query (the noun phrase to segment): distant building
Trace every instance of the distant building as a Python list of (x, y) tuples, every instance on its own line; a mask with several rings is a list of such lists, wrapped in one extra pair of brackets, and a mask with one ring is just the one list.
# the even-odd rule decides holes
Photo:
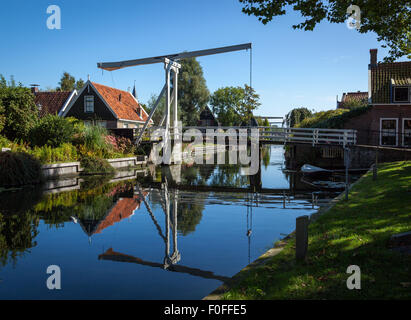
[(39, 115), (40, 117), (44, 117), (44, 116), (49, 114), (56, 115), (61, 115), (61, 111), (65, 109), (76, 96), (77, 92), (76, 90), (72, 91), (56, 91), (48, 92), (38, 91), (37, 87), (32, 87), (32, 92), (35, 97), (35, 103), (38, 109)]
[[(137, 128), (143, 126), (148, 118), (148, 114), (133, 95), (129, 92), (121, 90), (89, 81), (87, 81), (84, 86), (76, 96), (62, 112), (62, 117), (74, 117), (82, 120), (88, 123), (95, 123), (100, 125), (109, 129), (130, 128)], [(154, 123), (150, 120), (150, 124)]]
[(206, 106), (201, 112), (199, 116), (198, 125), (198, 126), (202, 127), (213, 126), (219, 126), (219, 123), (212, 112), (208, 106)]
[(358, 130), (357, 139), (358, 144), (363, 144), (402, 147), (411, 147), (411, 61), (387, 63), (377, 63), (377, 49), (370, 49), (370, 63), (368, 69), (368, 81), (369, 85), (368, 96), (368, 100), (370, 107), (367, 112), (349, 120), (344, 126), (346, 129), (354, 129)]
[(337, 108), (345, 108), (349, 109), (354, 106), (358, 106), (363, 105), (368, 103), (368, 92), (364, 92), (358, 91), (357, 92), (353, 92), (343, 93), (343, 95), (341, 101), (337, 101)]

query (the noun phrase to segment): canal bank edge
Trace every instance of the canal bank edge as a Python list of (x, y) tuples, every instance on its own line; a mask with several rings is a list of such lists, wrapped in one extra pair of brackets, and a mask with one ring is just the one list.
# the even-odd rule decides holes
[[(203, 300), (222, 300), (224, 294), (230, 290), (234, 284), (239, 282), (246, 277), (247, 273), (256, 267), (261, 265), (267, 262), (271, 258), (277, 255), (282, 251), (289, 241), (295, 237), (295, 231), (275, 243), (273, 248), (270, 249), (263, 254), (250, 264), (241, 270), (236, 274), (228, 281), (224, 283), (202, 299)], [(314, 213), (310, 217), (310, 223), (315, 221), (318, 217), (326, 213), (330, 210), (340, 201), (344, 199), (345, 195), (345, 190), (336, 197), (326, 204), (322, 206)], [(357, 181), (350, 185), (348, 189), (349, 191), (356, 185), (363, 180), (366, 175), (372, 171), (370, 168), (365, 174), (360, 177)]]

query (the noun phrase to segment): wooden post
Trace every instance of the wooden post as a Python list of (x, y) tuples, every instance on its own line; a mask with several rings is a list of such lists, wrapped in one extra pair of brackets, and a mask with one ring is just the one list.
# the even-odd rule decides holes
[(348, 196), (349, 182), (349, 174), (348, 170), (349, 164), (349, 150), (346, 146), (344, 149), (345, 171), (345, 200), (348, 200)]
[(304, 260), (306, 256), (308, 249), (308, 231), (309, 217), (306, 215), (296, 218), (296, 259), (299, 261)]

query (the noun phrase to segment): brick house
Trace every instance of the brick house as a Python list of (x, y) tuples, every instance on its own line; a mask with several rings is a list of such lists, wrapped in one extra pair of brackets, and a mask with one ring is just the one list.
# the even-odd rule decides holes
[(109, 129), (132, 128), (138, 128), (144, 124), (148, 117), (147, 113), (137, 100), (130, 92), (121, 90), (89, 81), (87, 81), (84, 86), (76, 96), (64, 110), (61, 115), (64, 117), (74, 117), (82, 120), (86, 123), (93, 123), (98, 124)]
[(348, 121), (343, 127), (347, 129), (354, 129), (358, 130), (357, 141), (358, 144), (376, 145), (400, 147), (411, 147), (411, 61), (387, 63), (377, 63), (377, 49), (370, 49), (370, 63), (368, 69), (368, 100), (370, 107), (368, 111)]

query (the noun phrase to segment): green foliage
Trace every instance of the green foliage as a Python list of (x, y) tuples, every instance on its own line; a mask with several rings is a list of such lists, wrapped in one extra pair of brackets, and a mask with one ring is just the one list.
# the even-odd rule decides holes
[(106, 128), (96, 125), (91, 125), (89, 126), (85, 126), (83, 131), (76, 141), (77, 146), (78, 144), (80, 154), (89, 156), (93, 156), (101, 158), (109, 158), (114, 151), (113, 147), (107, 140), (108, 132)]
[[(410, 29), (411, 21), (411, 9), (409, 0), (384, 0), (383, 3), (379, 0), (363, 0), (353, 3), (361, 8), (361, 22), (359, 32), (366, 33), (371, 31), (376, 33), (379, 41), (383, 42), (390, 48), (389, 52), (389, 56), (384, 59), (387, 61), (391, 61), (402, 56), (406, 56), (411, 59), (411, 33)], [(344, 23), (348, 17), (347, 9), (351, 2), (344, 0), (333, 0), (329, 1), (321, 0), (316, 1), (308, 0), (238, 0), (245, 5), (242, 10), (246, 14), (256, 16), (264, 24), (270, 22), (274, 17), (286, 14), (287, 9), (292, 9), (299, 12), (305, 19), (305, 21), (293, 26), (294, 29), (300, 29), (312, 31), (318, 23), (325, 19), (332, 23)]]
[(23, 185), (40, 183), (43, 179), (40, 162), (35, 158), (27, 153), (15, 152), (0, 152), (0, 186), (19, 186)]
[(219, 122), (224, 126), (229, 126), (238, 125), (243, 122), (249, 122), (255, 109), (257, 109), (260, 104), (259, 99), (259, 95), (255, 93), (254, 89), (245, 84), (244, 88), (240, 87), (224, 87), (215, 91), (210, 98), (210, 104), (214, 113), (216, 114)]
[(18, 139), (27, 139), (30, 131), (35, 125), (38, 120), (38, 112), (34, 102), (34, 97), (29, 88), (22, 87), (21, 84), (19, 86), (11, 85), (7, 85), (4, 80), (4, 77), (0, 81), (0, 127), (3, 127), (2, 134), (11, 140)]
[(294, 127), (300, 123), (305, 119), (311, 117), (312, 117), (312, 112), (306, 108), (302, 107), (300, 108), (295, 108), (290, 111), (286, 116), (286, 120), (288, 124), (290, 127)]
[(41, 147), (33, 147), (35, 148), (27, 152), (38, 159), (41, 163), (45, 164), (61, 162), (65, 162), (78, 161), (79, 157), (76, 147), (69, 143), (64, 143), (58, 147), (52, 147), (48, 145), (45, 145)]
[(75, 89), (78, 91), (82, 89), (84, 86), (85, 82), (80, 78), (80, 79), (76, 81), (75, 77), (66, 72), (65, 71), (61, 77), (59, 84), (59, 87), (56, 88), (57, 91), (72, 91)]
[(10, 147), (12, 144), (12, 142), (5, 137), (0, 135), (0, 151), (2, 147), (3, 148), (10, 148)]
[[(159, 104), (154, 114), (153, 115), (152, 119), (155, 125), (159, 125), (164, 115), (165, 109), (165, 97), (163, 96), (160, 100)], [(147, 103), (147, 108), (146, 110), (149, 114), (154, 107), (154, 106), (158, 98), (158, 96), (154, 94), (153, 93)]]
[(48, 145), (52, 147), (58, 147), (65, 143), (71, 142), (75, 131), (74, 123), (70, 120), (56, 115), (49, 114), (44, 117), (40, 119), (36, 126), (31, 130), (30, 138), (33, 145), (38, 146)]
[(241, 117), (239, 113), (241, 102), (244, 98), (244, 90), (240, 87), (234, 87), (230, 86), (217, 89), (210, 97), (210, 104), (212, 107), (213, 112), (217, 117), (218, 121), (224, 126), (229, 126), (238, 125), (241, 121)]
[(85, 83), (81, 78), (80, 79), (76, 81), (75, 88), (78, 91), (82, 89), (84, 87)]
[(69, 72), (64, 72), (60, 80), (58, 90), (61, 91), (73, 91), (75, 88), (75, 78), (68, 73)]
[(178, 80), (178, 98), (182, 113), (181, 114), (181, 121), (187, 126), (197, 125), (199, 113), (206, 105), (209, 99), (210, 94), (205, 81), (202, 68), (199, 62), (194, 58), (188, 58), (180, 61), (181, 65)]
[(259, 96), (252, 87), (251, 87), (246, 84), (245, 84), (243, 89), (244, 95), (242, 100), (239, 106), (239, 110), (238, 111), (240, 115), (243, 122), (249, 123), (253, 115), (253, 111), (257, 109), (261, 104), (259, 101)]
[(350, 109), (340, 109), (324, 111), (315, 113), (312, 117), (305, 119), (296, 126), (302, 128), (321, 128), (340, 129), (344, 128), (344, 124), (349, 120), (362, 114), (368, 111), (372, 106), (366, 106)]
[(107, 160), (98, 158), (96, 157), (88, 156), (84, 156), (81, 160), (81, 165), (84, 170), (85, 175), (86, 174), (113, 174), (116, 170), (111, 166)]

